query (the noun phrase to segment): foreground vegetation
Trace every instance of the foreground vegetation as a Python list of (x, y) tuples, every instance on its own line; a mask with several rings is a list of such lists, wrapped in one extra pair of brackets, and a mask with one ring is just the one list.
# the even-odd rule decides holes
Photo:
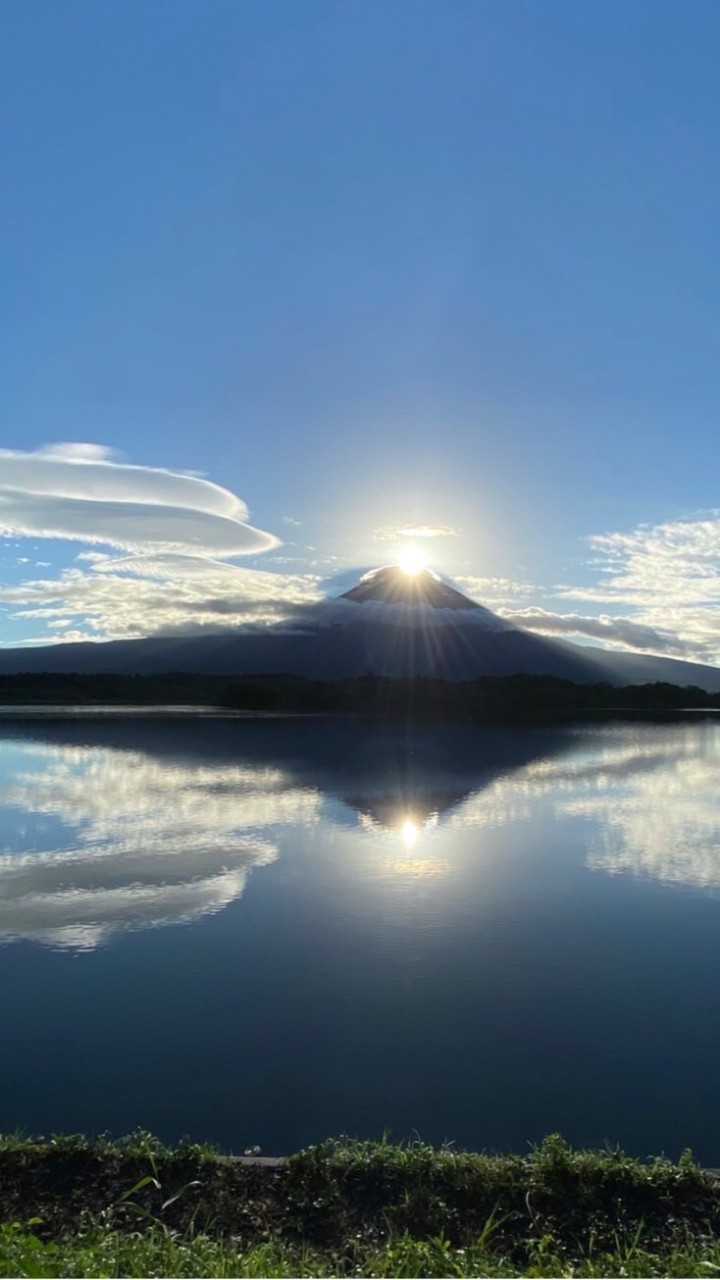
[(447, 720), (486, 724), (566, 719), (601, 713), (658, 713), (720, 709), (720, 694), (710, 694), (695, 686), (682, 687), (660, 682), (617, 688), (608, 683), (580, 684), (554, 677), (518, 675), (452, 682), (431, 678), (398, 679), (372, 676), (317, 681), (291, 676), (261, 674), (234, 677), (179, 673), (156, 675), (71, 674), (32, 673), (0, 676), (0, 706), (203, 706), (228, 710), (285, 713), (345, 713), (426, 721)]
[(574, 1152), (556, 1135), (525, 1156), (495, 1156), (433, 1149), (418, 1143), (402, 1147), (386, 1143), (332, 1142), (300, 1153), (277, 1167), (239, 1162), (187, 1143), (170, 1150), (143, 1133), (118, 1142), (67, 1137), (35, 1142), (12, 1137), (0, 1140), (0, 1276), (708, 1276), (720, 1273), (720, 1179), (699, 1169), (688, 1153), (675, 1164), (660, 1158), (643, 1164), (617, 1151)]

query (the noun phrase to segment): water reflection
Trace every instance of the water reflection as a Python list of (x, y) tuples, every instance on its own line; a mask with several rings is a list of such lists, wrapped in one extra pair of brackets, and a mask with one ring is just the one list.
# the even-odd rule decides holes
[[(276, 844), (261, 834), (284, 822), (314, 822), (318, 809), (318, 793), (295, 786), (280, 768), (170, 762), (136, 751), (120, 751), (95, 746), (13, 745), (14, 770), (0, 790), (0, 806), (26, 816), (17, 842), (11, 845), (3, 839), (0, 855), (0, 942), (25, 938), (61, 947), (90, 948), (106, 940), (118, 930), (186, 921), (221, 910), (243, 893), (248, 871), (276, 858)], [(50, 819), (44, 824), (29, 825), (29, 817)], [(35, 849), (22, 848), (34, 836)]]
[(401, 831), (401, 838), (404, 845), (407, 849), (412, 849), (417, 842), (419, 831), (418, 825), (411, 818), (407, 818), (402, 822)]
[(447, 730), (414, 734), (288, 722), (284, 725), (35, 724), (18, 735), (5, 725), (0, 733), (0, 943), (25, 939), (61, 948), (94, 948), (120, 931), (194, 920), (220, 911), (242, 895), (250, 871), (277, 859), (282, 829), (335, 828), (352, 832), (377, 852), (377, 873), (413, 880), (437, 880), (457, 865), (456, 834), (462, 830), (528, 827), (550, 844), (547, 824), (575, 823), (578, 857), (591, 871), (654, 877), (663, 882), (715, 889), (720, 885), (720, 811), (716, 794), (720, 733), (715, 724), (623, 725), (551, 733)]
[(620, 725), (597, 731), (577, 730), (574, 743), (557, 757), (533, 761), (510, 776), (497, 779), (462, 805), (448, 820), (456, 826), (502, 826), (536, 820), (541, 807), (556, 820), (585, 819), (590, 826), (586, 836), (586, 865), (606, 873), (649, 876), (664, 882), (710, 889), (720, 887), (720, 798), (716, 789), (720, 762), (720, 729), (714, 722), (695, 725)]

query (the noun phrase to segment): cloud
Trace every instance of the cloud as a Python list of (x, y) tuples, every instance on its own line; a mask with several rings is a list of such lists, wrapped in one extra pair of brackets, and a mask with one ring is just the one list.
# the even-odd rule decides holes
[(375, 530), (373, 536), (376, 541), (393, 541), (404, 538), (417, 539), (415, 538), (427, 539), (441, 537), (451, 537), (460, 536), (461, 530), (443, 525), (433, 526), (424, 525), (385, 526)]
[(121, 461), (125, 458), (121, 451), (111, 447), (89, 442), (57, 442), (43, 447), (36, 453), (41, 456), (68, 460), (102, 462), (116, 462)]
[(54, 640), (124, 638), (210, 626), (263, 625), (313, 595), (315, 579), (311, 574), (291, 580), (286, 575), (244, 571), (226, 561), (242, 555), (266, 551), (280, 544), (274, 536), (250, 526), (246, 504), (235, 494), (197, 475), (130, 465), (105, 446), (88, 443), (49, 445), (34, 454), (0, 449), (0, 527), (6, 535), (55, 538), (107, 548), (80, 551), (75, 566), (53, 579), (40, 578), (0, 589), (0, 603), (15, 620), (41, 619)]
[(558, 614), (534, 606), (523, 610), (500, 609), (501, 616), (511, 624), (547, 635), (579, 635), (637, 651), (687, 657), (695, 655), (697, 651), (695, 644), (682, 640), (676, 633), (660, 630), (624, 617), (615, 617), (604, 614), (599, 616), (572, 614)]
[[(622, 607), (624, 615), (631, 611), (631, 616), (616, 619), (620, 629), (629, 622), (657, 634), (658, 640), (650, 639), (653, 651), (675, 654), (720, 665), (720, 512), (713, 511), (697, 517), (654, 524), (642, 524), (632, 530), (593, 535), (587, 539), (594, 556), (591, 567), (597, 581), (586, 585), (560, 584), (555, 591), (557, 598), (589, 604)], [(625, 642), (635, 647), (628, 631)], [(646, 648), (642, 638), (637, 647)]]
[(289, 617), (300, 607), (319, 598), (318, 579), (312, 575), (287, 575), (242, 569), (232, 565), (192, 557), (120, 558), (103, 556), (92, 560), (90, 570), (68, 568), (56, 579), (38, 579), (0, 588), (0, 603), (15, 620), (38, 621), (53, 631), (52, 641), (126, 639), (155, 634), (190, 634), (202, 629), (218, 631), (241, 627), (256, 629)]
[(642, 525), (631, 531), (592, 536), (587, 540), (597, 554), (597, 563), (603, 573), (603, 583), (617, 599), (623, 597), (638, 602), (650, 601), (660, 589), (666, 598), (674, 596), (683, 603), (714, 603), (720, 601), (720, 512), (713, 512), (702, 518), (668, 522), (656, 525)]
[(32, 454), (0, 449), (0, 528), (5, 536), (17, 535), (63, 539), (112, 546), (135, 554), (166, 553), (227, 558), (267, 550), (279, 544), (275, 537), (249, 525), (246, 504), (228, 490), (197, 476), (118, 462), (104, 446), (62, 444)]

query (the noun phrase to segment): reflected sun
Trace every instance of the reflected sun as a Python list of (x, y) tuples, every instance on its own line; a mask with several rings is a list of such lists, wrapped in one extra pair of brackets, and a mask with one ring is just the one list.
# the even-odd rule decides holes
[(398, 557), (398, 566), (406, 575), (413, 576), (421, 572), (425, 567), (425, 562), (421, 551), (417, 548), (412, 546), (408, 546), (401, 551)]
[(417, 842), (419, 834), (418, 826), (411, 819), (407, 818), (403, 822), (400, 828), (400, 834), (402, 842), (406, 849), (410, 849), (414, 847)]

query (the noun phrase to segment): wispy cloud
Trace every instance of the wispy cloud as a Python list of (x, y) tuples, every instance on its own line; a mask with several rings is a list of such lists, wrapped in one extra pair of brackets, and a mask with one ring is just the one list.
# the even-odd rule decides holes
[(376, 541), (387, 542), (402, 539), (429, 539), (441, 537), (453, 537), (460, 536), (461, 530), (445, 525), (421, 525), (384, 526), (375, 530), (373, 536)]
[(601, 586), (613, 600), (623, 599), (637, 605), (655, 605), (660, 594), (664, 602), (685, 605), (720, 603), (720, 512), (712, 512), (697, 518), (651, 525), (641, 525), (629, 532), (617, 532), (589, 537), (588, 541), (596, 554), (596, 564), (602, 575)]
[(621, 643), (720, 664), (720, 512), (712, 511), (693, 518), (637, 526), (634, 530), (594, 535), (587, 539), (593, 553), (592, 569), (596, 580), (587, 585), (562, 584), (554, 591), (557, 598), (592, 605), (617, 606), (629, 617), (611, 618), (620, 628), (628, 624), (647, 629), (647, 644), (640, 637), (633, 641), (630, 631)]

